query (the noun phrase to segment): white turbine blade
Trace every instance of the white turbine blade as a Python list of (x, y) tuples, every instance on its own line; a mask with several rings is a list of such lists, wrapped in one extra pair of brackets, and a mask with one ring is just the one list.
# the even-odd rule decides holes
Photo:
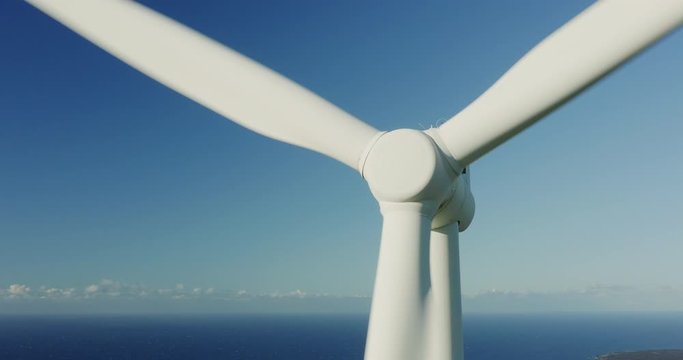
[(423, 203), (398, 203), (380, 202), (383, 218), (382, 236), (368, 329), (365, 353), (365, 360), (411, 360), (424, 359), (423, 354), (425, 344), (424, 330), (427, 325), (427, 299), (430, 285), (429, 274), (429, 239), (433, 209), (426, 209)]
[(457, 222), (431, 231), (430, 246), (430, 275), (431, 291), (428, 304), (426, 335), (426, 351), (424, 359), (437, 360), (464, 360), (463, 348), (462, 317), (459, 251), (459, 228)]
[(683, 0), (603, 0), (596, 3), (549, 36), (521, 59), (491, 87), (471, 104), (439, 128), (438, 133), (453, 157), (463, 166), (469, 164), (526, 128), (560, 105), (567, 101), (636, 54), (682, 24), (683, 20)]
[(322, 153), (338, 160), (355, 169), (366, 147), (378, 131), (290, 80), (185, 26), (132, 1), (120, 0), (26, 0), (31, 4), (105, 50), (143, 73), (214, 111), (260, 134)]

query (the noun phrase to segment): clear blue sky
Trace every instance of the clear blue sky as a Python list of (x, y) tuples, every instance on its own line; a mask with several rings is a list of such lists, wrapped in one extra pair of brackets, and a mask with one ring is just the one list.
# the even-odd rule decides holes
[[(341, 164), (317, 154), (256, 135), (152, 81), (20, 1), (0, 2), (0, 295), (8, 302), (39, 298), (50, 289), (80, 293), (148, 291), (180, 295), (226, 293), (251, 299), (270, 293), (299, 299), (321, 294), (368, 298), (373, 284), (381, 219), (376, 205), (361, 177)], [(683, 168), (680, 163), (683, 150), (683, 33), (678, 31), (471, 168), (478, 213), (470, 229), (461, 234), (463, 292), (475, 300), (506, 295), (540, 297), (538, 308), (554, 309), (572, 296), (616, 291), (615, 303), (634, 298), (633, 309), (669, 309), (683, 298)], [(472, 1), (423, 3), (347, 1), (186, 2), (161, 0), (143, 2), (293, 79), (379, 129), (425, 128), (448, 119), (482, 92), (532, 46), (591, 3), (587, 1)], [(36, 309), (48, 311), (61, 305), (44, 301)]]

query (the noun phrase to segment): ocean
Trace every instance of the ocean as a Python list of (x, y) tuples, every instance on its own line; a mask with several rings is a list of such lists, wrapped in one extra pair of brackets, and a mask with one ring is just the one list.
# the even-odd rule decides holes
[[(362, 359), (368, 315), (147, 315), (143, 316), (105, 315), (77, 316), (73, 315), (27, 316), (0, 315), (0, 359), (246, 359)], [(683, 314), (659, 313), (643, 314), (609, 313), (605, 314), (523, 314), (514, 315), (467, 314), (464, 319), (465, 355), (467, 360), (549, 360), (585, 360), (609, 352), (661, 348), (683, 348)]]

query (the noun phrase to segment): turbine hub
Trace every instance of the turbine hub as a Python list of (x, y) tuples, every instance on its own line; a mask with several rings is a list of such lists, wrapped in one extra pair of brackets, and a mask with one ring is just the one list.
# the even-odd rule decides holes
[(436, 229), (459, 221), (461, 231), (467, 228), (474, 216), (474, 201), (470, 190), (468, 169), (456, 171), (431, 135), (420, 131), (408, 129), (401, 129), (385, 133), (378, 138), (368, 152), (361, 170), (375, 198), (381, 203), (396, 203), (417, 202), (428, 205), (429, 213), (433, 216), (432, 227)]
[(400, 129), (386, 133), (379, 137), (367, 156), (363, 169), (363, 176), (368, 182), (373, 195), (380, 201), (391, 202), (434, 202), (437, 206), (441, 204), (449, 194), (450, 185), (457, 176), (450, 168), (445, 157), (434, 142), (431, 137), (420, 131), (407, 129)]

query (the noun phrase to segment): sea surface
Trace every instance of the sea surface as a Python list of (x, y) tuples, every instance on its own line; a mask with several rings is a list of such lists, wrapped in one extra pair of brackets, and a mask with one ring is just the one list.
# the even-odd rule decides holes
[[(210, 315), (124, 316), (120, 315), (74, 316), (24, 316), (0, 315), (0, 359), (194, 359), (362, 359), (368, 315)], [(636, 314), (610, 313), (606, 314), (553, 314), (511, 315), (469, 314), (464, 317), (465, 355), (467, 360), (535, 360), (562, 359), (585, 360), (609, 352), (658, 348), (683, 348), (683, 314)]]

